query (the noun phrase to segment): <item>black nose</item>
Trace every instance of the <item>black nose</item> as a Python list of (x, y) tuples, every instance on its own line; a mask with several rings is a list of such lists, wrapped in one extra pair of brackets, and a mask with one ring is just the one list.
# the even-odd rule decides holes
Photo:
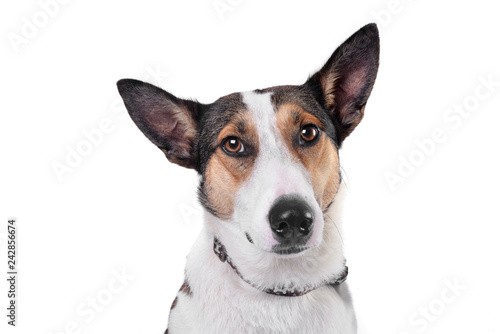
[(310, 237), (314, 220), (313, 211), (306, 201), (297, 196), (291, 195), (283, 195), (278, 198), (270, 209), (268, 217), (274, 238), (279, 242), (281, 246), (290, 247), (304, 245)]

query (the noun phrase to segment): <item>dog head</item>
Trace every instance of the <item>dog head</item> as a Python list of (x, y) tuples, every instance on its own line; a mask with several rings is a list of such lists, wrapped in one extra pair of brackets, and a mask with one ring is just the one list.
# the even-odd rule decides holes
[[(354, 34), (339, 47), (321, 69), (300, 86), (280, 86), (227, 95), (210, 104), (180, 99), (155, 86), (127, 78), (118, 82), (118, 89), (133, 120), (146, 136), (164, 152), (169, 161), (188, 168), (193, 168), (200, 174), (199, 199), (206, 210), (209, 228), (226, 246), (233, 259), (241, 261), (240, 270), (260, 286), (272, 285), (276, 278), (276, 272), (269, 278), (254, 267), (257, 262), (265, 272), (270, 265), (280, 269), (281, 280), (295, 286), (314, 276), (318, 279), (342, 270), (343, 261), (342, 248), (338, 227), (326, 213), (336, 198), (341, 182), (338, 151), (344, 140), (360, 122), (377, 74), (379, 53), (378, 31), (375, 24), (369, 24)], [(303, 266), (306, 258), (313, 259), (317, 272)], [(292, 272), (296, 275), (293, 280), (288, 275)]]

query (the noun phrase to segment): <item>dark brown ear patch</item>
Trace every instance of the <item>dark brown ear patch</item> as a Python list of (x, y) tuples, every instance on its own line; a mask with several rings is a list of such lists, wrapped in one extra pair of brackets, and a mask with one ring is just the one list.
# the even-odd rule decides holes
[(307, 83), (311, 88), (320, 90), (324, 106), (330, 113), (337, 127), (337, 138), (339, 146), (349, 134), (350, 134), (363, 118), (365, 106), (374, 84), (377, 74), (379, 62), (379, 39), (378, 30), (375, 24), (368, 24), (355, 33), (340, 46), (336, 50), (321, 70), (312, 76)]
[(118, 89), (124, 101), (126, 107), (132, 119), (141, 131), (156, 145), (163, 151), (168, 159), (172, 162), (188, 168), (196, 168), (196, 155), (195, 148), (197, 132), (197, 119), (200, 106), (197, 102), (179, 99), (167, 92), (153, 85), (136, 80), (130, 79), (124, 79), (117, 82)]

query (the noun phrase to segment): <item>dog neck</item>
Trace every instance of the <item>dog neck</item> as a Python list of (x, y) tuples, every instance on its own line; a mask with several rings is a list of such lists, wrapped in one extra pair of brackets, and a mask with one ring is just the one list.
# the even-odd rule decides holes
[(277, 286), (273, 288), (267, 288), (263, 289), (257, 286), (245, 278), (240, 272), (235, 264), (227, 253), (226, 249), (222, 243), (215, 237), (214, 238), (213, 249), (215, 254), (217, 255), (221, 262), (227, 262), (237, 275), (245, 282), (256, 289), (269, 294), (280, 296), (292, 297), (301, 296), (306, 294), (322, 286), (329, 285), (333, 286), (342, 284), (347, 278), (348, 272), (348, 267), (344, 265), (344, 269), (340, 275), (336, 275), (330, 279), (326, 280), (320, 284), (306, 289), (288, 289), (285, 287), (281, 287)]

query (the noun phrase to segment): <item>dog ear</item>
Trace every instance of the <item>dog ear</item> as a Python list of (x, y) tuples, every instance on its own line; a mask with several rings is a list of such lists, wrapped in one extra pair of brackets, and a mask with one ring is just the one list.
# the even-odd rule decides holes
[(365, 106), (374, 84), (378, 70), (379, 60), (379, 36), (376, 24), (372, 23), (363, 27), (346, 40), (333, 54), (323, 67), (309, 79), (306, 85), (310, 85), (318, 94), (320, 100), (329, 112), (337, 128), (337, 140), (339, 145), (350, 134), (363, 118)]
[(165, 154), (169, 161), (188, 168), (196, 168), (197, 155), (195, 151), (197, 136), (197, 120), (200, 107), (199, 103), (192, 101), (180, 99), (165, 91), (157, 87), (147, 83), (131, 79), (122, 79), (117, 82), (119, 92), (132, 119), (141, 131), (145, 134), (147, 138), (161, 149)]

